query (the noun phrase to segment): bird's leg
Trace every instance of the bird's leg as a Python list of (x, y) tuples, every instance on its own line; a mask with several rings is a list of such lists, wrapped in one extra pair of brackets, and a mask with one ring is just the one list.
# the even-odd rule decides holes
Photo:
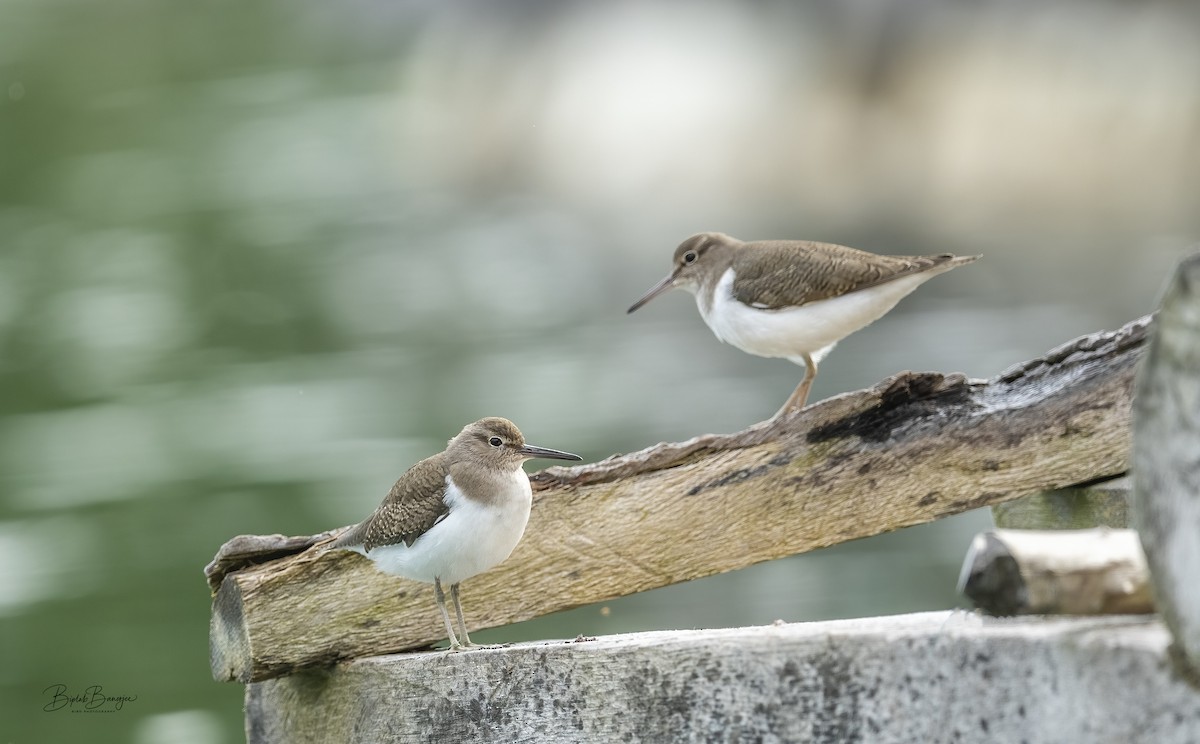
[(455, 607), (458, 622), (461, 629), (463, 642), (462, 647), (469, 648), (475, 646), (471, 641), (469, 637), (461, 605), (459, 589), (460, 584), (456, 583), (451, 586), (451, 594)]
[[(445, 603), (445, 596), (440, 582), (440, 578), (435, 577), (435, 597), (440, 611), (446, 627), (449, 643), (449, 650), (453, 651), (462, 648), (455, 634)], [(452, 592), (457, 605), (457, 592), (453, 589), (458, 585), (453, 585)]]
[(805, 405), (811, 385), (817, 374), (817, 366), (810, 353), (802, 353), (801, 355), (805, 363), (805, 375), (801, 382), (782, 407), (774, 416), (778, 418), (789, 413), (801, 410)]

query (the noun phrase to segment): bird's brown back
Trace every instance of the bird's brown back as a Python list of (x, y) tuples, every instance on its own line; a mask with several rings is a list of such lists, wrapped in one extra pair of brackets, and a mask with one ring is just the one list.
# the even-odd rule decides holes
[[(921, 272), (957, 260), (953, 254), (918, 256), (891, 256), (874, 254), (840, 245), (807, 241), (760, 241), (744, 244), (735, 254), (731, 265), (736, 274), (732, 289), (735, 299), (746, 304), (771, 309), (802, 305), (870, 288), (901, 277)], [(955, 263), (966, 263), (976, 257), (967, 257)]]

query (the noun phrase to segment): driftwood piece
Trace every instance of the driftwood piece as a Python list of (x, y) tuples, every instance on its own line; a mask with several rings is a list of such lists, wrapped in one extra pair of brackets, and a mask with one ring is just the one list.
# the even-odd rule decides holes
[(1158, 605), (1176, 640), (1177, 657), (1193, 679), (1200, 680), (1200, 509), (1200, 253), (1182, 261), (1166, 290), (1143, 368), (1138, 376), (1134, 426), (1133, 465), (1134, 492), (1133, 510), (1152, 573)]
[[(731, 435), (707, 435), (577, 467), (553, 467), (532, 476), (536, 498), (525, 537), (507, 562), (463, 584), (467, 622), (473, 628), (491, 627), (696, 578), (932, 520), (1036, 492), (1124, 472), (1127, 468), (1131, 385), (1149, 320), (1144, 318), (1115, 331), (1085, 336), (985, 382), (954, 375), (903, 373), (869, 389), (827, 399), (799, 413)], [(219, 576), (210, 631), (212, 673), (217, 680), (256, 681), (339, 660), (422, 647), (442, 639), (443, 630), (428, 587), (380, 574), (359, 554), (322, 550), (320, 544), (301, 553)], [(237, 561), (234, 552), (226, 551), (224, 565)]]
[(997, 619), (962, 613), (936, 613), (719, 630), (671, 631), (608, 636), (583, 642), (538, 643), (459, 654), (426, 653), (365, 658), (327, 671), (310, 671), (246, 687), (247, 740), (251, 744), (472, 742), (478, 744), (521, 742), (864, 742), (875, 744), (978, 742), (1061, 744), (1065, 742), (1142, 742), (1192, 744), (1200, 740), (1200, 695), (1171, 672), (1165, 661), (1169, 634), (1156, 617)]
[(1042, 492), (993, 506), (991, 510), (996, 527), (1004, 529), (1049, 530), (1077, 530), (1097, 527), (1126, 528), (1131, 526), (1128, 514), (1131, 487), (1128, 475), (1094, 483)]
[(996, 530), (977, 534), (969, 548), (960, 577), (959, 591), (972, 600), (975, 606), (992, 615), (1066, 614), (1070, 615), (1143, 614), (1154, 612), (1149, 572), (1136, 531), (1128, 529), (1062, 530)]

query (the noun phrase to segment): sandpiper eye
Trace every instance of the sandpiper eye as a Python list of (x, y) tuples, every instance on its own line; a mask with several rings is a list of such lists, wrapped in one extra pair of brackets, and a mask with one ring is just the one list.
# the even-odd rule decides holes
[(697, 253), (694, 251), (689, 251), (683, 255), (683, 260), (684, 264), (691, 264), (695, 262), (697, 258)]
[(494, 447), (498, 447), (502, 445), (502, 440), (498, 437), (492, 437), (488, 440), (490, 445)]

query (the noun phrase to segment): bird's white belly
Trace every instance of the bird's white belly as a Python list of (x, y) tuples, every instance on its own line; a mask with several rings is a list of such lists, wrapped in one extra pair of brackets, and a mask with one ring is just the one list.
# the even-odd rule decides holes
[(430, 583), (439, 578), (444, 584), (454, 584), (490, 569), (507, 558), (521, 539), (528, 520), (531, 504), (531, 487), (524, 471), (516, 471), (507, 493), (487, 504), (466, 498), (448, 476), (445, 500), (450, 507), (450, 513), (409, 546), (401, 543), (373, 548), (368, 555), (382, 572)]
[(760, 356), (792, 358), (800, 364), (799, 354), (828, 350), (838, 341), (881, 317), (918, 286), (933, 276), (935, 272), (926, 272), (899, 278), (874, 287), (800, 306), (774, 310), (760, 309), (745, 305), (734, 299), (732, 292), (735, 273), (730, 267), (717, 284), (710, 306), (698, 293), (697, 302), (702, 317), (718, 339), (749, 353)]

